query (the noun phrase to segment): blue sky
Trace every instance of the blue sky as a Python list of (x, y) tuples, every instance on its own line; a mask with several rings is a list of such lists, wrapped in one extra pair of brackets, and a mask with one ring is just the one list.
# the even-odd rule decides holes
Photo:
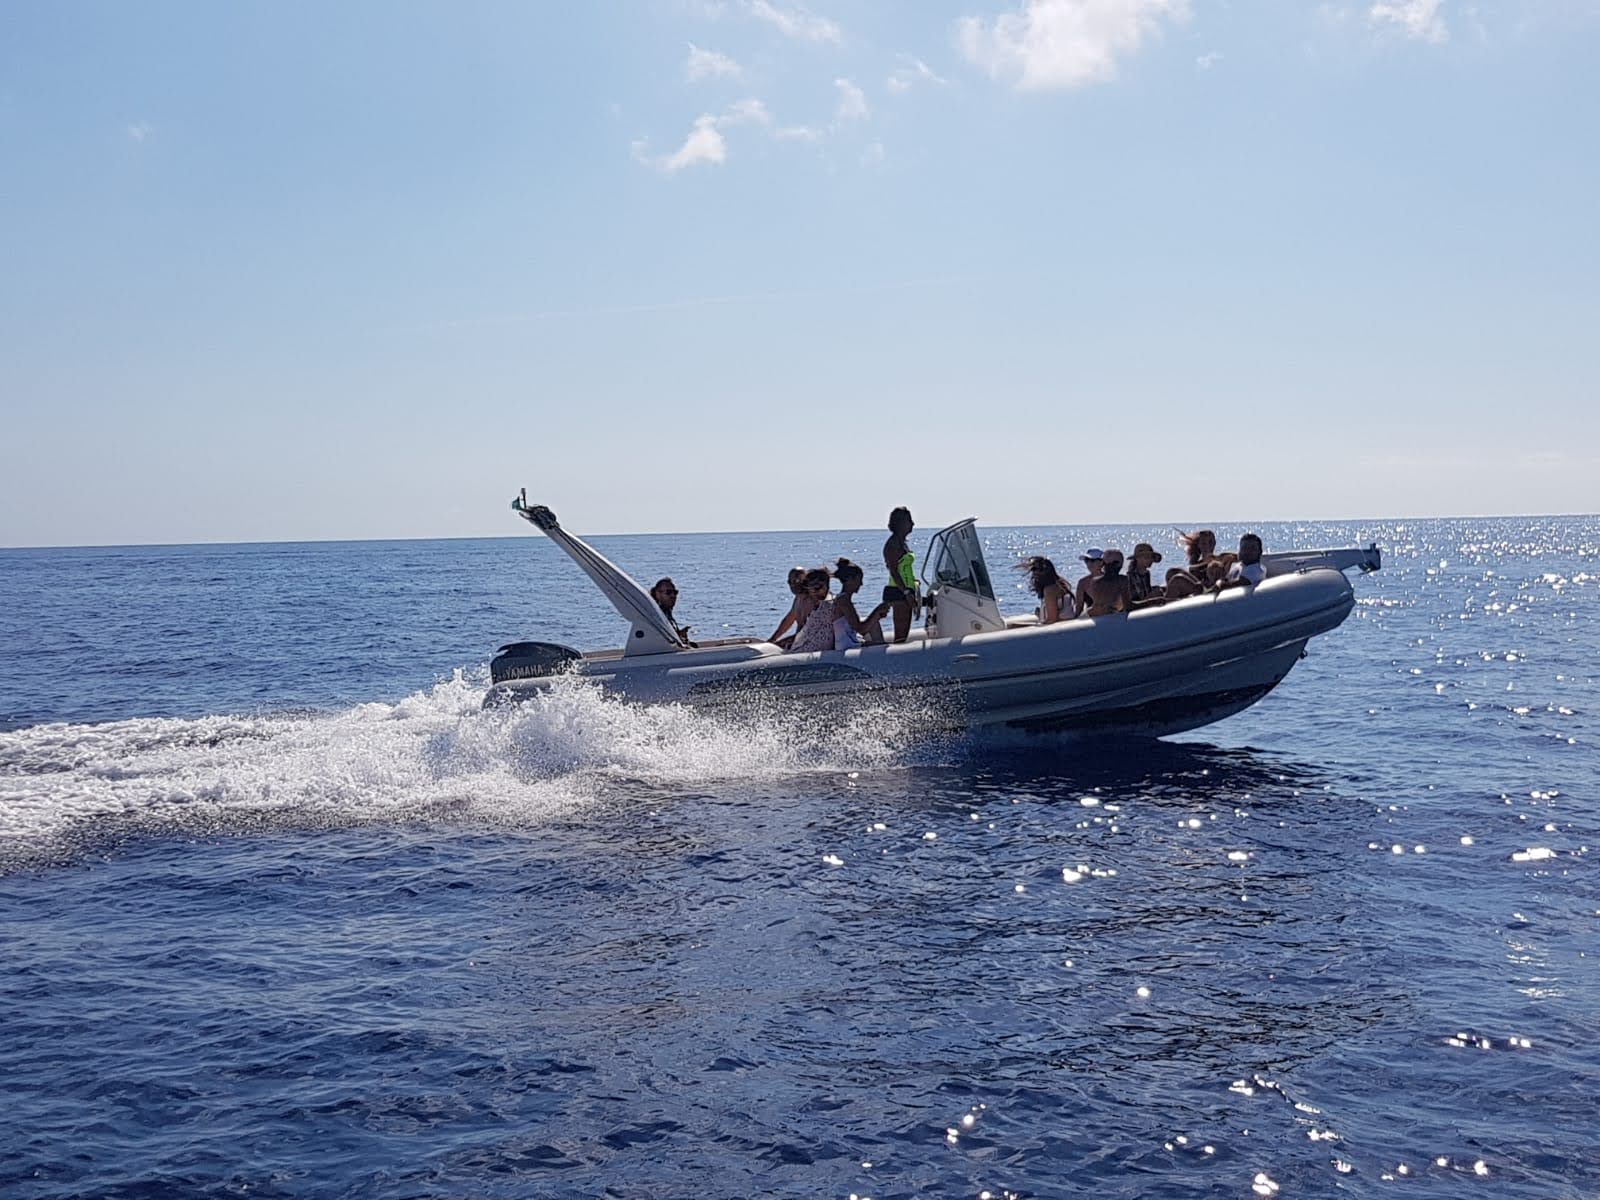
[(0, 545), (512, 534), (506, 500), (524, 484), (579, 531), (875, 527), (891, 504), (999, 523), (1076, 523), (1594, 511), (1600, 453), (1600, 153), (1600, 0), (1333, 0), (1066, 0), (797, 4), (784, 0), (600, 0), (585, 4), (11, 3), (0, 16)]

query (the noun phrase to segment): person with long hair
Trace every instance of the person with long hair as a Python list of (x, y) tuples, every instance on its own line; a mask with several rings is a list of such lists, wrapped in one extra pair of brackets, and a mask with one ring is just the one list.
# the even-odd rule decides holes
[(1165, 591), (1168, 599), (1178, 599), (1198, 594), (1203, 591), (1220, 577), (1226, 565), (1220, 565), (1216, 553), (1216, 534), (1213, 530), (1204, 529), (1179, 534), (1177, 541), (1186, 554), (1187, 562), (1184, 567), (1175, 567), (1168, 570)]
[(1039, 600), (1038, 611), (1041, 624), (1050, 624), (1076, 616), (1076, 607), (1071, 591), (1065, 581), (1061, 579), (1052, 560), (1043, 556), (1030, 556), (1019, 563), (1019, 569), (1027, 574), (1030, 588)]
[(881, 627), (877, 621), (863, 619), (858, 613), (853, 599), (864, 583), (864, 573), (862, 568), (844, 556), (837, 560), (833, 573), (840, 585), (840, 592), (833, 598), (834, 610), (834, 648), (841, 650), (867, 644), (882, 644), (884, 640)]
[(830, 574), (826, 567), (808, 569), (803, 579), (803, 587), (813, 605), (790, 647), (790, 652), (795, 653), (830, 650), (835, 649), (835, 602), (830, 596)]
[(1153, 584), (1151, 569), (1153, 565), (1162, 561), (1162, 556), (1149, 542), (1140, 542), (1135, 546), (1127, 565), (1126, 574), (1130, 584), (1134, 607), (1141, 607), (1163, 603), (1165, 599), (1164, 589)]

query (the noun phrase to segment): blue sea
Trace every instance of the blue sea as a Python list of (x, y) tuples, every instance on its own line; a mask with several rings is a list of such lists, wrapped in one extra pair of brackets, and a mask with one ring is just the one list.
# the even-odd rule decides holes
[[(0, 551), (0, 1196), (13, 1200), (89, 1197), (1247, 1197), (1592, 1197), (1600, 1193), (1600, 609), (1600, 517), (1260, 524), (1269, 549), (1380, 543), (1385, 569), (1354, 581), (1358, 606), (1265, 701), (1226, 722), (1157, 744), (991, 735), (928, 740), (893, 704), (849, 720), (825, 710), (739, 724), (675, 708), (630, 709), (574, 681), (517, 710), (480, 711), (488, 658), (501, 643), (533, 637), (589, 647), (619, 643), (621, 623), (554, 546), (532, 532), (502, 539)], [(644, 582), (669, 573), (683, 590), (678, 615), (702, 634), (770, 633), (787, 604), (784, 569), (846, 555), (873, 566), (883, 533), (870, 531), (597, 538), (599, 548)], [(1012, 528), (987, 532), (988, 556), (1013, 611), (1032, 607), (1002, 565), (1028, 551), (1070, 561), (1085, 544), (1171, 543), (1155, 528)]]

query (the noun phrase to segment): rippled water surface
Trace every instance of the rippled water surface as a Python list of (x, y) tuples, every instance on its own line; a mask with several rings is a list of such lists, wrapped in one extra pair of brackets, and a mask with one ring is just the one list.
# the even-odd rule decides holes
[[(552, 546), (539, 539), (0, 552), (0, 1196), (29, 1198), (178, 1196), (1217, 1197), (1353, 1195), (1576, 1197), (1600, 1194), (1600, 921), (1597, 690), (1600, 518), (1265, 525), (1269, 549), (1380, 542), (1386, 569), (1356, 582), (1358, 609), (1261, 705), (1169, 743), (916, 738), (910, 713), (714, 721), (679, 709), (628, 710), (575, 683), (515, 712), (479, 713), (486, 657), (500, 642), (535, 635), (587, 646), (617, 641), (617, 621)], [(679, 614), (702, 632), (769, 632), (781, 611), (783, 567), (844, 553), (871, 564), (878, 533), (605, 538), (601, 548), (646, 581), (669, 571), (685, 591)], [(1152, 529), (1013, 529), (987, 535), (992, 565), (1037, 549), (1066, 561), (1080, 545), (1169, 540)]]

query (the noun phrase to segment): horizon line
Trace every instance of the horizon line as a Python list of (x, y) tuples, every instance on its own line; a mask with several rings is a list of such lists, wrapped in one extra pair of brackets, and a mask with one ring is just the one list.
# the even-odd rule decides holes
[[(322, 545), (410, 542), (511, 540), (526, 534), (500, 534), (427, 536), (413, 535), (353, 538), (333, 537), (242, 540), (200, 539), (195, 541), (108, 543), (88, 542), (0, 546), (0, 552), (93, 549), (153, 549), (195, 547)], [(1410, 521), (1600, 518), (1600, 513), (1573, 512), (1569, 513), (1485, 513), (1328, 517), (1283, 517), (1236, 519), (1209, 519), (1211, 524), (1236, 525), (1254, 522), (1277, 524), (1296, 522), (1342, 523), (1365, 521), (1397, 522)], [(769, 534), (855, 533), (878, 530), (876, 526), (791, 529), (740, 528), (715, 530), (613, 531), (578, 534), (584, 538), (652, 537), (697, 537), (714, 535)], [(1127, 522), (1085, 521), (1074, 524), (996, 522), (986, 525), (980, 520), (979, 528), (1030, 529), (1085, 528), (1112, 525), (1171, 524), (1167, 522)], [(1173, 529), (1197, 527), (1191, 522)]]

